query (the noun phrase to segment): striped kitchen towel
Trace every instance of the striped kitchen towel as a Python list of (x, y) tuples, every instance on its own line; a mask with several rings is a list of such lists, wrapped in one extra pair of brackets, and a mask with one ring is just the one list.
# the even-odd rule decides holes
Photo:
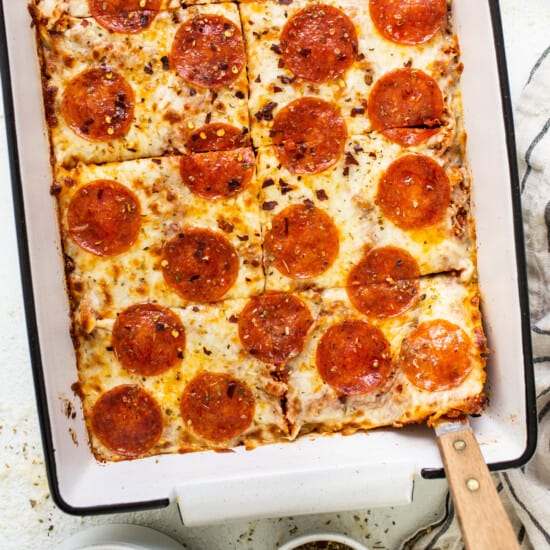
[[(534, 66), (516, 109), (515, 120), (519, 162), (528, 274), (532, 334), (535, 369), (539, 429), (537, 450), (533, 458), (525, 467), (493, 475), (494, 480), (518, 536), (522, 549), (550, 549), (550, 46)], [(434, 550), (438, 549), (461, 550), (463, 546), (458, 525), (448, 493), (446, 502), (442, 503), (442, 516), (435, 522), (422, 528), (404, 542), (402, 550)]]

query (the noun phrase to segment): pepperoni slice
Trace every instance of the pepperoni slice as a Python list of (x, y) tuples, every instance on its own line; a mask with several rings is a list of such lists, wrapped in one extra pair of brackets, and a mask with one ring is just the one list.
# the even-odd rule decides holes
[(91, 14), (101, 26), (113, 32), (126, 33), (137, 33), (148, 27), (156, 16), (160, 8), (161, 0), (88, 0), (89, 7)]
[(422, 323), (402, 342), (398, 364), (411, 383), (420, 388), (427, 391), (441, 391), (457, 387), (466, 379), (472, 367), (470, 356), (471, 343), (469, 338), (461, 328), (454, 324), (445, 320), (439, 319)]
[(280, 44), (284, 66), (290, 70), (297, 76), (310, 81), (319, 83), (339, 77), (354, 63), (358, 50), (358, 43), (356, 30), (352, 22), (344, 12), (337, 8), (323, 4), (316, 4), (302, 9), (293, 15), (286, 23), (281, 34)]
[(322, 337), (317, 348), (316, 357), (316, 363), (318, 371), (322, 379), (340, 393), (347, 395), (356, 395), (368, 393), (380, 386), (388, 377), (391, 367), (390, 346), (383, 334), (380, 330), (362, 321), (348, 320), (330, 327)]
[(390, 165), (379, 181), (376, 203), (386, 217), (399, 227), (406, 230), (410, 230), (428, 227), (440, 221), (443, 217), (449, 205), (451, 190), (450, 183), (443, 169), (433, 160), (426, 156), (409, 154), (399, 158)]
[(186, 299), (198, 302), (206, 302), (215, 301), (223, 297), (236, 281), (239, 268), (239, 262), (235, 249), (225, 237), (207, 229), (197, 228), (189, 228), (167, 243), (163, 249), (163, 259), (161, 263), (164, 277), (167, 283)]
[(272, 219), (272, 228), (267, 232), (264, 243), (268, 259), (276, 269), (284, 275), (293, 279), (304, 279), (314, 277), (323, 273), (332, 265), (339, 252), (339, 238), (338, 231), (330, 216), (320, 209), (310, 204), (289, 205)]
[(369, 4), (370, 14), (376, 28), (384, 37), (391, 41), (402, 44), (415, 45), (423, 43), (431, 39), (442, 26), (447, 13), (447, 0), (370, 0)]
[(303, 348), (307, 333), (313, 322), (313, 319), (309, 310), (302, 300), (295, 296), (281, 293), (268, 293), (249, 300), (239, 317), (238, 327), (241, 343), (250, 354), (267, 363), (281, 364), (300, 354)]
[(80, 188), (73, 196), (68, 207), (67, 218), (68, 228), (71, 236), (78, 245), (85, 250), (99, 256), (111, 256), (119, 254), (129, 249), (137, 239), (141, 225), (141, 212), (139, 200), (129, 189), (115, 181), (107, 180), (97, 180)]
[(154, 304), (136, 304), (122, 311), (115, 321), (112, 331), (111, 345), (119, 362), (129, 371), (146, 376), (157, 375), (169, 369), (182, 359), (185, 346), (185, 331), (178, 317), (168, 309)]
[(278, 157), (281, 163), (290, 171), (297, 174), (314, 174), (322, 172), (337, 162), (342, 155), (347, 137), (347, 129), (343, 118), (338, 109), (332, 104), (318, 98), (310, 97), (305, 97), (293, 101), (277, 113), (270, 133)]
[(191, 84), (208, 89), (217, 89), (227, 85), (236, 79), (245, 65), (245, 56), (244, 45), (241, 31), (234, 23), (219, 15), (199, 15), (182, 25), (177, 31), (172, 48), (172, 64), (180, 76)]
[(159, 441), (163, 431), (163, 418), (161, 410), (156, 400), (146, 391), (135, 385), (122, 385), (114, 388), (101, 396), (93, 407), (91, 421), (93, 431), (103, 445), (119, 455), (130, 458), (136, 457), (148, 451)]
[(250, 425), (253, 419), (255, 410), (255, 402), (252, 393), (245, 383), (226, 374), (207, 372), (203, 372), (195, 377), (186, 387), (181, 397), (181, 414), (186, 425), (195, 433), (211, 441), (222, 442), (232, 439), (243, 433)]
[[(421, 133), (416, 130), (429, 130), (440, 126), (444, 108), (443, 96), (439, 87), (434, 79), (418, 69), (404, 68), (391, 71), (382, 76), (374, 85), (370, 93), (368, 104), (368, 113), (373, 129), (379, 131), (387, 131), (393, 129), (402, 129), (398, 133), (389, 132), (385, 134), (392, 140), (395, 136), (398, 143), (402, 143), (408, 140), (428, 139), (431, 134)], [(403, 129), (412, 128), (410, 136)]]
[(246, 128), (242, 130), (228, 124), (222, 123), (211, 123), (203, 126), (191, 133), (186, 146), (189, 151), (197, 153), (199, 152), (222, 151), (230, 150), (250, 146), (250, 141), (249, 134)]
[(420, 271), (417, 262), (407, 251), (394, 247), (389, 246), (370, 250), (350, 272), (347, 281), (347, 292), (353, 306), (361, 312), (369, 316), (377, 318), (393, 317), (400, 314), (410, 308), (417, 299), (418, 295)]
[(61, 110), (68, 126), (77, 134), (83, 138), (93, 141), (108, 141), (126, 135), (130, 128), (133, 119), (135, 98), (133, 90), (123, 76), (108, 69), (94, 68), (85, 71), (76, 76), (67, 86), (63, 95)]
[(196, 194), (207, 199), (231, 198), (241, 192), (250, 182), (253, 176), (255, 167), (255, 158), (251, 149), (240, 149), (231, 151), (218, 151), (189, 155), (185, 155), (180, 158), (180, 171), (183, 182)]

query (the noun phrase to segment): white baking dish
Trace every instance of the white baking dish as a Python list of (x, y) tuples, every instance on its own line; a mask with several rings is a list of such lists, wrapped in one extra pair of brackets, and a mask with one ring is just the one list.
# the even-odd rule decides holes
[[(240, 517), (258, 517), (323, 512), (410, 502), (413, 496), (414, 476), (441, 477), (442, 464), (432, 431), (421, 426), (397, 430), (388, 429), (345, 437), (320, 437), (229, 454), (203, 453), (164, 456), (107, 464), (97, 463), (90, 452), (78, 400), (70, 389), (77, 377), (72, 344), (69, 335), (69, 317), (53, 197), (49, 196), (50, 170), (38, 65), (33, 34), (25, 0), (1, 0), (5, 29), (0, 30), (1, 57), (21, 262), (27, 312), (28, 331), (51, 491), (57, 504), (66, 512), (84, 514), (164, 505), (177, 498), (184, 523), (196, 524)], [(465, 70), (462, 80), (469, 158), (474, 180), (473, 198), (478, 235), (480, 280), (487, 333), (492, 354), (488, 366), (490, 403), (484, 416), (471, 420), (485, 458), (493, 469), (516, 467), (525, 463), (535, 449), (536, 426), (518, 183), (498, 4), (496, 0), (456, 0), (454, 10)]]

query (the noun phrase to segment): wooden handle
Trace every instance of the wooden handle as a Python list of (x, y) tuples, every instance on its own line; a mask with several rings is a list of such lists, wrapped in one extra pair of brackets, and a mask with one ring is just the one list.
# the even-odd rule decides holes
[(438, 444), (442, 456), (446, 474), (466, 549), (471, 550), (515, 550), (520, 548), (508, 517), (492, 481), (490, 473), (471, 429), (466, 427), (458, 431), (454, 431), (438, 436)]

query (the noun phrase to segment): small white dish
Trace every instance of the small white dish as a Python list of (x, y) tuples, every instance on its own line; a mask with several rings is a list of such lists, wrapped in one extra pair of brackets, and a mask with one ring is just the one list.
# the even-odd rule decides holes
[(94, 527), (75, 534), (59, 546), (57, 550), (182, 550), (183, 546), (178, 543), (173, 539), (162, 533), (153, 529), (139, 525), (127, 524), (113, 524)]
[(344, 535), (329, 533), (318, 533), (316, 534), (304, 535), (291, 540), (280, 546), (278, 550), (300, 550), (300, 546), (310, 543), (317, 542), (337, 542), (348, 546), (352, 550), (368, 550), (367, 547), (351, 538)]

